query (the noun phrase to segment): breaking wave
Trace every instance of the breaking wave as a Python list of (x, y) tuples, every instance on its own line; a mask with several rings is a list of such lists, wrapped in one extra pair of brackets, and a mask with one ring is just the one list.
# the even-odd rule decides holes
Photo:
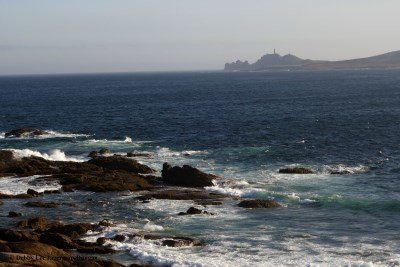
[(54, 161), (65, 161), (82, 162), (86, 160), (82, 157), (78, 157), (68, 156), (62, 151), (58, 149), (56, 149), (52, 150), (47, 153), (45, 153), (29, 149), (5, 149), (13, 152), (14, 157), (19, 158), (28, 157), (32, 156), (44, 158), (44, 159)]

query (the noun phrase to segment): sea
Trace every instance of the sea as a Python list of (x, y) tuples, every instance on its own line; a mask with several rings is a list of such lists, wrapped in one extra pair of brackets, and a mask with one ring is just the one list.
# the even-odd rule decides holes
[[(69, 222), (111, 220), (115, 225), (99, 232), (89, 232), (85, 238), (91, 242), (100, 237), (143, 231), (193, 237), (204, 242), (205, 246), (176, 248), (160, 246), (151, 241), (110, 241), (112, 246), (120, 252), (111, 257), (127, 265), (135, 260), (161, 266), (400, 266), (400, 70), (354, 70), (356, 71), (270, 72), (227, 73), (223, 72), (185, 72), (12, 76), (0, 76), (0, 149), (12, 149), (15, 155), (22, 157), (32, 155), (59, 161), (87, 161), (89, 151), (107, 148), (114, 154), (149, 153), (148, 157), (139, 157), (138, 161), (161, 171), (164, 162), (179, 166), (186, 164), (222, 177), (206, 190), (232, 196), (223, 205), (202, 207), (190, 201), (174, 200), (153, 200), (148, 203), (136, 202), (137, 192), (104, 193), (74, 192), (45, 196), (43, 200), (78, 203), (75, 209), (65, 205), (57, 209), (31, 210), (23, 207), (20, 200), (6, 200), (0, 208), (0, 215), (5, 215), (11, 210), (23, 213), (27, 217), (40, 215)], [(12, 194), (23, 193), (30, 187), (39, 191), (61, 188), (57, 183), (31, 183), (38, 177), (0, 177), (0, 192)], [(237, 206), (239, 198), (274, 199), (284, 207), (274, 209), (244, 209)], [(49, 134), (33, 138), (5, 138), (6, 131), (23, 127), (33, 127), (46, 130)], [(305, 167), (313, 170), (315, 174), (279, 174), (279, 169), (286, 167)], [(176, 216), (191, 206), (199, 207), (216, 215)], [(4, 217), (0, 221), (0, 227), (12, 226), (16, 222)]]

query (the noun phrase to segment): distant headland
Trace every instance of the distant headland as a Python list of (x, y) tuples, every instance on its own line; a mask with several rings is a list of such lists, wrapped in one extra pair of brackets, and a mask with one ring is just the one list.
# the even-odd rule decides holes
[(257, 71), (280, 70), (340, 70), (363, 69), (393, 69), (400, 68), (400, 51), (396, 51), (376, 56), (363, 58), (339, 61), (313, 60), (303, 59), (290, 54), (282, 56), (275, 52), (275, 49), (273, 54), (267, 54), (263, 56), (253, 64), (251, 64), (247, 61), (238, 61), (230, 63), (226, 63), (224, 70), (227, 71)]

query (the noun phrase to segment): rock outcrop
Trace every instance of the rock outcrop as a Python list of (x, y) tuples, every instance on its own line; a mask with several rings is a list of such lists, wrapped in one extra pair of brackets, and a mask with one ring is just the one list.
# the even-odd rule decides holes
[(284, 168), (279, 170), (279, 173), (292, 174), (314, 174), (314, 171), (310, 169), (302, 167), (295, 167), (293, 168)]
[(244, 208), (252, 208), (250, 209), (257, 208), (275, 208), (282, 207), (279, 203), (274, 200), (265, 200), (253, 199), (251, 200), (244, 200), (239, 203), (238, 206)]
[(172, 168), (168, 163), (164, 163), (162, 173), (162, 179), (165, 184), (187, 187), (198, 187), (213, 186), (213, 180), (218, 178), (217, 176), (210, 174), (204, 173), (197, 169), (187, 165), (183, 165), (183, 167), (176, 166)]
[(15, 129), (5, 133), (5, 137), (19, 137), (17, 138), (26, 137), (31, 137), (44, 135), (49, 134), (49, 133), (43, 130), (38, 129), (34, 128), (18, 128), (20, 129)]

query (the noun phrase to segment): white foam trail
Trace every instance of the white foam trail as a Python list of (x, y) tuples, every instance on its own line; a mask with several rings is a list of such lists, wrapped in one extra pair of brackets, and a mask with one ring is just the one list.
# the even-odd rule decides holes
[(87, 137), (91, 136), (89, 134), (85, 134), (69, 133), (65, 133), (49, 130), (45, 130), (48, 134), (46, 135), (36, 137), (39, 138), (72, 138), (83, 137)]
[(242, 180), (236, 181), (223, 181), (213, 180), (214, 186), (205, 187), (205, 189), (213, 192), (218, 193), (234, 196), (248, 198), (254, 198), (259, 197), (263, 195), (265, 196), (266, 191), (262, 189), (248, 187), (248, 182)]
[[(87, 137), (91, 136), (87, 134), (67, 133), (59, 132), (51, 130), (43, 130), (47, 133), (45, 134), (36, 136), (16, 137), (10, 137), (13, 139), (28, 139), (26, 140), (33, 139), (40, 139), (59, 138), (74, 138), (83, 137)], [(0, 135), (0, 139), (6, 138), (5, 137), (5, 132), (1, 132)]]
[(31, 183), (40, 177), (46, 177), (43, 175), (33, 175), (35, 176), (23, 177), (4, 177), (0, 179), (0, 192), (5, 194), (9, 194), (13, 195), (26, 193), (28, 189), (32, 189), (38, 192), (43, 192), (46, 190), (56, 190), (61, 189), (61, 185), (55, 181), (39, 181)]
[(64, 152), (58, 149), (51, 150), (49, 153), (44, 153), (37, 151), (29, 149), (5, 149), (13, 152), (14, 157), (21, 159), (21, 158), (26, 157), (34, 156), (43, 158), (47, 160), (56, 161), (65, 161), (82, 162), (86, 160), (78, 157), (66, 156)]
[(158, 225), (155, 224), (150, 221), (144, 225), (143, 229), (147, 231), (162, 231), (165, 229), (162, 226)]
[(323, 165), (322, 168), (322, 172), (325, 174), (329, 174), (332, 172), (347, 172), (350, 174), (360, 173), (367, 172), (371, 169), (367, 166), (360, 164), (356, 166), (347, 166), (343, 164), (338, 164), (336, 165)]

